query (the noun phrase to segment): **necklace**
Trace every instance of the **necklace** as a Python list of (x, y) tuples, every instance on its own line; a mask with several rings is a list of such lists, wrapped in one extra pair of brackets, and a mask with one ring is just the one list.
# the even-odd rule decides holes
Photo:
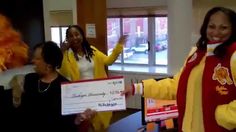
[(41, 90), (40, 85), (40, 80), (38, 80), (38, 91), (39, 93), (43, 93), (47, 91), (49, 88), (52, 82), (49, 83), (47, 87), (43, 90)]

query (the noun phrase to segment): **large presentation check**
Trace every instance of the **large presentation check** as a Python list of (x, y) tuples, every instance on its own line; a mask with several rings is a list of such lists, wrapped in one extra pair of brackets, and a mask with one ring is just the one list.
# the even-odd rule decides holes
[(125, 96), (121, 96), (121, 91), (123, 91), (125, 86), (124, 85), (124, 78), (122, 77), (111, 77), (113, 78), (100, 79), (90, 80), (86, 80), (61, 84), (61, 89), (62, 111), (62, 115), (66, 115), (84, 112), (87, 108), (89, 108), (98, 111), (105, 111), (122, 110), (126, 109), (126, 105)]

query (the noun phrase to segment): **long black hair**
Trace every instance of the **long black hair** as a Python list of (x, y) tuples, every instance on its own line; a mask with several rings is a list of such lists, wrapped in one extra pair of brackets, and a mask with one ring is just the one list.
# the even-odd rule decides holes
[[(73, 28), (77, 29), (80, 33), (82, 37), (82, 41), (81, 46), (82, 44), (82, 49), (85, 55), (87, 60), (91, 62), (91, 59), (94, 54), (93, 51), (95, 50), (91, 48), (91, 46), (87, 40), (85, 36), (84, 32), (81, 27), (80, 27), (77, 25), (70, 25), (66, 31), (66, 38), (67, 40), (69, 36), (69, 32), (71, 28)], [(78, 58), (76, 54), (77, 53), (73, 53), (75, 54), (75, 57), (78, 61)]]
[(196, 44), (199, 50), (200, 49), (206, 50), (207, 44), (208, 41), (206, 32), (210, 19), (211, 16), (217, 12), (221, 12), (225, 14), (228, 18), (232, 26), (232, 32), (230, 38), (224, 42), (220, 45), (215, 48), (214, 53), (217, 57), (221, 58), (225, 55), (226, 51), (226, 47), (233, 43), (236, 39), (236, 14), (233, 10), (223, 7), (215, 7), (211, 9), (210, 9), (207, 13), (205, 17), (202, 25), (200, 30), (200, 34), (201, 36)]

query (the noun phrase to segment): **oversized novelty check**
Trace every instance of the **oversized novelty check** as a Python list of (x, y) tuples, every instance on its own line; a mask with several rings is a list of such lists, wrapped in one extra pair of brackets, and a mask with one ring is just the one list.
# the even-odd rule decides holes
[(65, 83), (61, 84), (61, 89), (62, 111), (62, 115), (66, 115), (84, 112), (84, 111), (88, 108), (98, 111), (105, 111), (122, 110), (126, 109), (126, 105), (125, 96), (120, 96), (122, 90), (123, 92), (124, 88), (124, 78), (122, 77), (114, 77), (110, 78), (102, 79), (90, 80), (86, 80), (68, 83)]

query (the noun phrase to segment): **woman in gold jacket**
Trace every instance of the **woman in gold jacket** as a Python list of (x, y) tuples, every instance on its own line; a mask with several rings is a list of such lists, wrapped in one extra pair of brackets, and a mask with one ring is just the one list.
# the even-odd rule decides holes
[(228, 8), (222, 7), (214, 7), (207, 12), (200, 31), (201, 36), (196, 44), (196, 48), (193, 48), (183, 67), (179, 73), (175, 74), (173, 78), (168, 78), (158, 81), (152, 79), (142, 80), (142, 83), (133, 84), (133, 88), (129, 87), (122, 93), (128, 93), (139, 94), (145, 97), (159, 99), (176, 99), (178, 107), (178, 128), (179, 132), (236, 132), (236, 63), (236, 12)]
[[(122, 51), (123, 49), (123, 45), (126, 41), (127, 37), (125, 36), (120, 37), (118, 43), (113, 50), (112, 54), (108, 56), (89, 44), (85, 36), (83, 31), (80, 27), (76, 25), (72, 25), (67, 29), (66, 34), (66, 41), (69, 42), (63, 46), (68, 47), (63, 49), (64, 55), (61, 69), (60, 70), (61, 74), (63, 75), (70, 80), (73, 81), (88, 79), (92, 79), (103, 78), (107, 77), (107, 75), (105, 67), (114, 63), (117, 58)], [(98, 112), (95, 117), (91, 120), (91, 127), (93, 131), (106, 131), (106, 129), (109, 125), (112, 116), (112, 112)]]

